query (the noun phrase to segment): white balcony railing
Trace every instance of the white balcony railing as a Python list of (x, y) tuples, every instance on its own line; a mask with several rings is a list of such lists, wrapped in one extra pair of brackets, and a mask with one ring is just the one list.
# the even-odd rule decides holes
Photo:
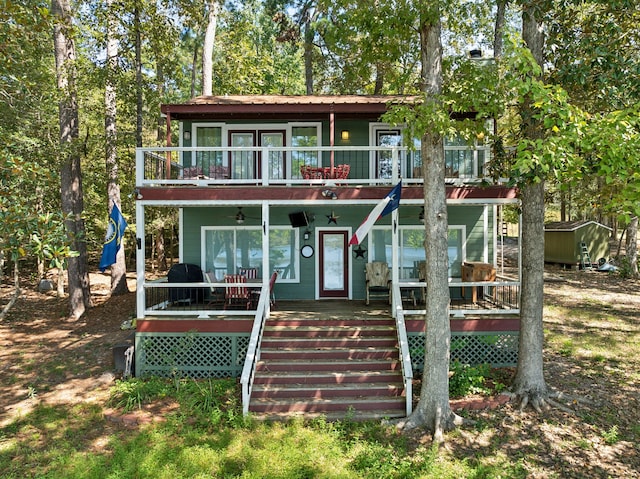
[[(242, 185), (293, 185), (324, 184), (330, 181), (339, 185), (359, 184), (395, 184), (401, 177), (405, 184), (422, 183), (421, 161), (419, 152), (397, 147), (305, 147), (200, 148), (159, 147), (138, 149), (136, 153), (137, 187), (165, 185), (195, 184), (201, 186), (221, 184)], [(489, 156), (486, 148), (447, 147), (445, 161), (446, 178), (454, 182), (475, 182), (483, 178)]]

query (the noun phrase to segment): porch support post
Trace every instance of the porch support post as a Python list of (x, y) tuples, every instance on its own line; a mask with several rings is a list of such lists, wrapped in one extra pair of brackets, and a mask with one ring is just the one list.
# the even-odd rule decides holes
[(262, 278), (263, 288), (269, 281), (271, 273), (269, 270), (269, 234), (270, 216), (269, 203), (266, 201), (262, 201), (262, 225), (263, 229), (262, 234)]
[[(399, 258), (398, 235), (399, 207), (393, 211), (391, 216), (392, 218), (392, 251), (391, 255), (392, 259), (392, 286), (399, 285)], [(393, 304), (401, 304), (402, 297), (398, 298), (394, 298)], [(396, 318), (396, 308), (392, 306), (392, 316)], [(402, 296), (402, 291), (398, 288), (400, 292), (400, 296)]]
[[(169, 111), (167, 111), (166, 120), (166, 139), (167, 147), (171, 147), (171, 115)], [(165, 179), (171, 179), (171, 152), (167, 150), (165, 161)]]
[(331, 147), (330, 154), (330, 162), (331, 176), (333, 179), (334, 173), (334, 161), (335, 159), (334, 154), (335, 132), (335, 114), (333, 110), (333, 105), (330, 112), (330, 146)]
[(483, 208), (483, 233), (484, 237), (483, 240), (484, 245), (483, 260), (485, 263), (489, 263), (489, 250), (488, 252), (489, 244), (489, 205), (485, 204)]
[(145, 302), (145, 291), (143, 286), (145, 279), (145, 228), (144, 205), (140, 200), (136, 200), (136, 287), (136, 318), (144, 318)]

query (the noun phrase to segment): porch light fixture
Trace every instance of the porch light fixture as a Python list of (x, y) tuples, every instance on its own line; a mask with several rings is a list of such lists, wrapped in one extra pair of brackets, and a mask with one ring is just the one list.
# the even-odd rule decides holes
[(329, 189), (326, 189), (321, 192), (321, 193), (323, 197), (331, 199), (335, 199), (334, 200), (338, 198), (337, 194), (333, 191)]
[(342, 130), (341, 133), (341, 140), (345, 141), (349, 141), (350, 138), (350, 134), (349, 130)]
[(309, 240), (311, 235), (311, 231), (308, 229), (306, 229), (303, 234), (303, 237), (305, 241)]
[(189, 141), (191, 138), (191, 132), (189, 131), (184, 131), (183, 134), (183, 139), (187, 141)]
[(243, 212), (241, 207), (238, 207), (238, 211), (235, 217), (236, 223), (239, 224), (243, 224), (245, 220), (245, 216)]

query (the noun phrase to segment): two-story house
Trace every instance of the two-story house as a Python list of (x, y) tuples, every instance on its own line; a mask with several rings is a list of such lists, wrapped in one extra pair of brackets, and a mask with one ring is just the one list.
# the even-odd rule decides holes
[[(392, 331), (387, 343), (361, 342), (362, 356), (381, 355), (401, 379), (393, 394), (402, 398), (400, 416), (411, 410), (411, 373), (421, 370), (424, 353), (424, 303), (430, 299), (419, 270), (425, 261), (422, 170), (419, 143), (406, 144), (403, 128), (383, 123), (381, 116), (396, 104), (416, 102), (418, 98), (398, 96), (210, 96), (162, 106), (167, 122), (167, 138), (179, 137), (179, 145), (137, 150), (137, 295), (136, 374), (181, 374), (197, 377), (241, 376), (246, 411), (269, 412), (255, 402), (257, 378), (270, 358), (267, 337), (282, 334), (279, 315), (286, 315), (299, 342), (289, 337), (269, 346), (278, 353), (288, 351), (298, 370), (314, 371), (327, 344), (318, 342), (318, 331), (295, 319), (312, 312), (318, 328), (330, 313), (344, 311), (346, 318), (339, 323), (347, 335), (358, 336), (381, 310), (385, 326)], [(514, 364), (516, 360), (519, 305), (519, 271), (506, 275), (500, 265), (500, 207), (518, 202), (514, 189), (500, 184), (488, 184), (485, 172), (492, 153), (488, 145), (449, 138), (444, 141), (449, 228), (448, 251), (451, 302), (452, 358), (468, 363)], [(145, 256), (145, 227), (148, 216), (162, 214), (163, 208), (179, 208), (180, 265), (164, 279), (151, 279)], [(403, 184), (399, 209), (379, 219), (359, 245), (349, 245), (355, 230), (399, 181)], [(366, 273), (368, 263), (385, 264), (386, 286), (372, 288)], [(337, 362), (327, 366), (328, 372), (346, 383), (347, 373), (337, 373), (343, 366)], [(262, 388), (260, 395), (277, 404), (277, 392)], [(331, 409), (301, 407), (288, 410), (325, 412)], [(329, 380), (314, 376), (316, 402), (319, 383)], [(373, 403), (360, 409), (386, 409)], [(326, 390), (320, 400), (331, 401)]]

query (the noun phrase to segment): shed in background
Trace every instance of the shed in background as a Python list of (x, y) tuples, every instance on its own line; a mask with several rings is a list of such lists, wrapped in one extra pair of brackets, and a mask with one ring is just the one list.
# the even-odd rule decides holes
[(569, 266), (579, 266), (581, 262), (581, 243), (584, 241), (592, 263), (597, 263), (600, 258), (609, 259), (610, 255), (609, 241), (612, 229), (595, 221), (581, 220), (582, 221), (558, 222), (553, 222), (545, 224), (545, 262), (561, 264)]

